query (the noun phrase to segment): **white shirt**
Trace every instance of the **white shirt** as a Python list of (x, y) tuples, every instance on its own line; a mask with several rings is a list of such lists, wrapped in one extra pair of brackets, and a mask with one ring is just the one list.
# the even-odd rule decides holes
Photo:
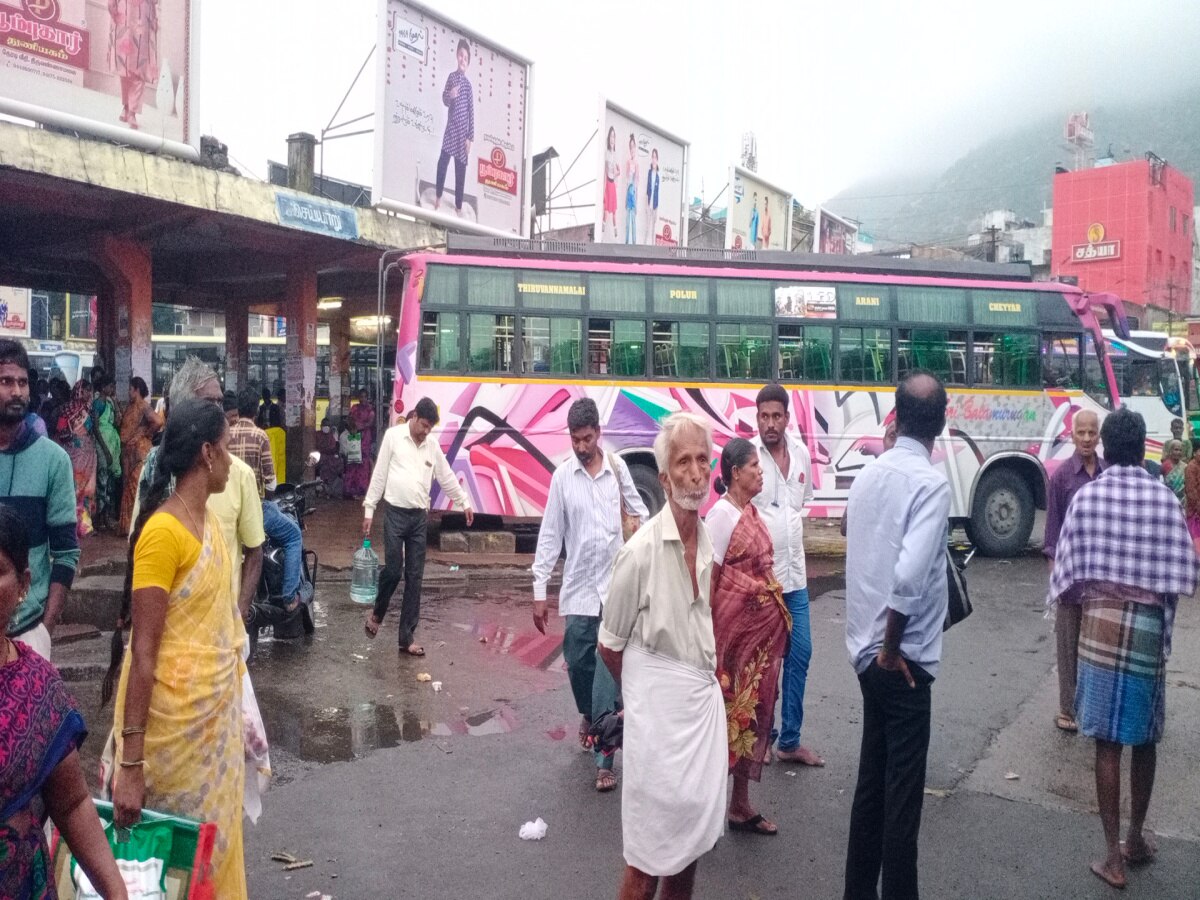
[(559, 615), (599, 616), (608, 591), (613, 562), (622, 544), (621, 500), (629, 512), (644, 522), (649, 514), (633, 483), (625, 463), (614, 455), (603, 453), (601, 469), (593, 479), (574, 454), (554, 470), (540, 530), (533, 567), (535, 601), (545, 601), (547, 585), (564, 543), (567, 549), (559, 600)]
[(763, 490), (752, 499), (771, 536), (774, 552), (773, 569), (784, 593), (800, 590), (807, 587), (806, 569), (803, 536), (803, 510), (805, 503), (813, 499), (811, 458), (807, 448), (786, 431), (784, 437), (789, 457), (788, 472), (786, 478), (759, 436), (750, 441), (759, 448), (763, 479)]
[(614, 564), (609, 592), (598, 637), (598, 644), (616, 652), (622, 652), (629, 643), (648, 652), (666, 656), (705, 672), (716, 673), (716, 651), (710, 603), (713, 556), (712, 546), (703, 522), (698, 522), (696, 565), (698, 593), (694, 593), (684, 554), (684, 547), (671, 508), (668, 503), (620, 549)]
[(883, 645), (889, 608), (909, 617), (900, 646), (901, 655), (936, 677), (940, 659), (943, 624), (947, 608), (946, 541), (951, 492), (945, 476), (931, 465), (929, 452), (916, 440), (900, 437), (893, 448), (863, 470), (853, 481), (847, 501), (846, 617), (846, 644), (851, 664), (859, 674), (866, 670)]
[(436, 440), (429, 436), (418, 446), (412, 438), (407, 423), (401, 423), (390, 428), (385, 432), (364, 504), (365, 515), (371, 518), (381, 498), (394, 507), (414, 509), (429, 509), (432, 479), (436, 477), (439, 484), (453, 502), (465, 510), (471, 508), (468, 496), (456, 478)]
[(738, 509), (725, 493), (709, 511), (704, 520), (713, 549), (713, 562), (718, 565), (723, 565), (723, 560), (733, 533), (741, 517), (743, 510)]

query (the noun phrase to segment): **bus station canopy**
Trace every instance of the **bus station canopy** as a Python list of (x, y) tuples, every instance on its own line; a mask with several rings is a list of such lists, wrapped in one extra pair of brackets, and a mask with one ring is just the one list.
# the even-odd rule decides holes
[(102, 303), (114, 277), (111, 262), (104, 259), (106, 241), (128, 242), (145, 250), (150, 265), (153, 301), (204, 308), (261, 307), (285, 300), (287, 277), (301, 271), (315, 275), (317, 296), (343, 298), (343, 315), (374, 315), (379, 255), (386, 248), (418, 249), (444, 244), (444, 230), (423, 223), (319, 198), (167, 156), (7, 122), (0, 123), (0, 284), (98, 294)]

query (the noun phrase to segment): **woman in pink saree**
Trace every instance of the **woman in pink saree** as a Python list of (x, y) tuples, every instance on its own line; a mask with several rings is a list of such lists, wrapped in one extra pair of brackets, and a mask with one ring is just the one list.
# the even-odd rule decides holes
[(766, 835), (777, 835), (777, 828), (750, 805), (748, 781), (758, 781), (769, 749), (780, 670), (788, 645), (792, 621), (773, 571), (773, 549), (770, 535), (751, 501), (762, 489), (763, 478), (757, 449), (746, 439), (736, 438), (727, 443), (720, 457), (720, 474), (714, 488), (723, 495), (704, 520), (715, 552), (711, 604), (717, 655), (717, 674), (726, 704), (730, 769), (734, 783), (728, 814), (729, 830)]
[(139, 126), (137, 116), (141, 113), (146, 83), (155, 83), (159, 76), (158, 31), (158, 0), (109, 0), (108, 6), (112, 24), (108, 57), (109, 65), (120, 78), (122, 109), (120, 120), (136, 130)]

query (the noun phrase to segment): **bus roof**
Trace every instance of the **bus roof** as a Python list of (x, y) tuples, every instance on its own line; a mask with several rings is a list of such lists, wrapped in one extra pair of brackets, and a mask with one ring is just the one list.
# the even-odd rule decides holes
[[(578, 241), (536, 240), (452, 234), (448, 235), (448, 250), (451, 255), (495, 256), (531, 260), (537, 259), (652, 264), (682, 264), (726, 268), (747, 268), (839, 273), (888, 274), (916, 277), (956, 278), (1029, 283), (1033, 287), (1031, 263), (992, 263), (972, 260), (952, 261), (929, 259), (901, 259), (881, 256), (792, 253), (782, 251), (728, 250), (627, 245), (609, 245)], [(1053, 289), (1077, 293), (1079, 288), (1063, 283), (1053, 283)]]

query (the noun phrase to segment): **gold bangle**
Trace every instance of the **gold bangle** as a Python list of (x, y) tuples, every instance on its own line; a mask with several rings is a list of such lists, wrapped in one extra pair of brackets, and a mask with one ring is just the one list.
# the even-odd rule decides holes
[(145, 763), (145, 759), (137, 759), (139, 760), (127, 761), (121, 760), (118, 765), (122, 768), (144, 767)]
[(124, 737), (137, 734), (146, 734), (146, 729), (145, 725), (140, 727), (131, 727), (123, 728), (121, 732), (121, 736)]

